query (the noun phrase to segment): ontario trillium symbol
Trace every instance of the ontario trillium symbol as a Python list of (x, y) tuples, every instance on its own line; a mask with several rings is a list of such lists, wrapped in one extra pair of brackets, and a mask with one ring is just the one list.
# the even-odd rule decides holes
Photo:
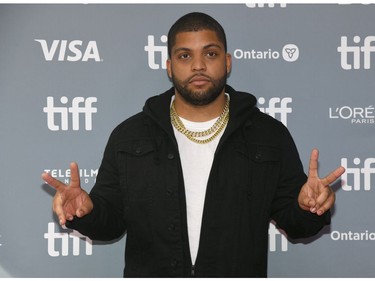
[(293, 56), (297, 49), (295, 48), (285, 48), (285, 51), (290, 59), (294, 57)]

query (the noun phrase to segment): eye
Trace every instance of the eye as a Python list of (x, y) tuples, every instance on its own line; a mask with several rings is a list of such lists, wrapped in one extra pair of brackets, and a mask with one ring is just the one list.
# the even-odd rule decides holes
[(185, 60), (191, 57), (190, 56), (188, 53), (183, 53), (179, 55), (178, 54), (178, 58), (184, 60)]
[(206, 55), (207, 57), (212, 58), (217, 56), (217, 53), (214, 51), (208, 51)]

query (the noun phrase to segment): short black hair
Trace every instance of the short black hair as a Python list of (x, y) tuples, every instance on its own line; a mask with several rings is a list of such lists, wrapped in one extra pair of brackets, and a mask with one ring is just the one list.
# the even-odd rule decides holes
[(215, 32), (218, 38), (224, 46), (225, 52), (227, 52), (227, 45), (225, 32), (223, 28), (215, 19), (208, 15), (204, 13), (198, 12), (193, 12), (185, 15), (180, 18), (173, 24), (168, 33), (168, 54), (171, 58), (171, 51), (176, 42), (176, 36), (178, 33), (185, 32), (199, 31), (206, 30), (210, 30)]

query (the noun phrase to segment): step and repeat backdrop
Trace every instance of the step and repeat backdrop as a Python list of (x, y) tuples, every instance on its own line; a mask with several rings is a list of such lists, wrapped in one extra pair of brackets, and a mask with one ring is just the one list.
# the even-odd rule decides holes
[(319, 175), (324, 176), (340, 164), (348, 170), (334, 185), (337, 200), (333, 211), (332, 223), (314, 238), (292, 241), (271, 223), (269, 230), (269, 277), (375, 277), (374, 257), (375, 241), (375, 129), (375, 6), (370, 4), (280, 4), (276, 5), (246, 4), (33, 4), (0, 4), (0, 266), (0, 277), (122, 277), (126, 236), (110, 243), (92, 241), (78, 232), (60, 227), (52, 211), (51, 202), (55, 191), (40, 179), (41, 172), (47, 171), (62, 181), (69, 182), (69, 162), (78, 161), (83, 189), (89, 191), (94, 184), (106, 142), (112, 129), (123, 120), (140, 111), (146, 99), (171, 87), (166, 72), (167, 46), (167, 33), (171, 25), (181, 16), (189, 12), (198, 11), (210, 14), (222, 24), (227, 33), (228, 49), (233, 58), (233, 69), (228, 83), (236, 89), (252, 93), (257, 97), (259, 108), (285, 124), (293, 135), (306, 171), (311, 149), (317, 147), (320, 151)]

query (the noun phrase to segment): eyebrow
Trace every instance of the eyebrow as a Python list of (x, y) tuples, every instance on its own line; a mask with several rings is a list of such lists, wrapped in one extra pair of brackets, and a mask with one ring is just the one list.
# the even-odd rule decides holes
[[(219, 44), (211, 43), (213, 44), (209, 44), (203, 47), (203, 50), (210, 49), (210, 48), (214, 48), (223, 49)], [(176, 49), (173, 51), (173, 54), (175, 54), (181, 51), (189, 51), (192, 49), (185, 47), (181, 47)]]

